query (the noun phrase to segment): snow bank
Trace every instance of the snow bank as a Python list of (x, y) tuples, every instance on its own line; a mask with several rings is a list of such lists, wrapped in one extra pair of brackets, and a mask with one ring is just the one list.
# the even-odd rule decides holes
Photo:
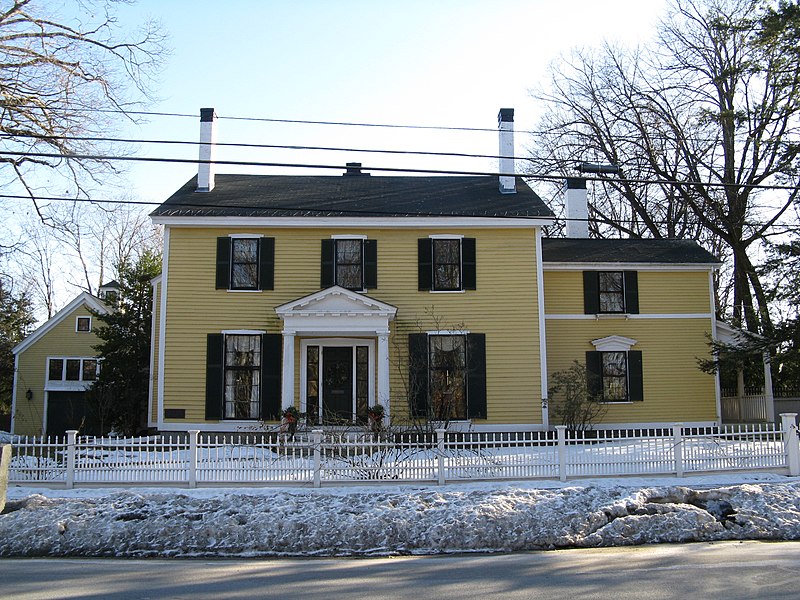
[(782, 479), (786, 484), (769, 481), (703, 489), (696, 485), (626, 485), (592, 482), (546, 489), (537, 483), (482, 484), (442, 487), (395, 487), (320, 489), (88, 490), (34, 492), (23, 488), (11, 489), (5, 513), (0, 516), (0, 556), (109, 556), (132, 557), (173, 556), (315, 556), (423, 554), (609, 546), (651, 543), (747, 539), (800, 539), (800, 482)]

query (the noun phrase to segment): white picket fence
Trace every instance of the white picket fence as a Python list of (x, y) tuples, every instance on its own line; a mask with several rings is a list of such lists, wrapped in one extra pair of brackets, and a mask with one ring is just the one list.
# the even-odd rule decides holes
[(11, 441), (14, 449), (9, 478), (13, 484), (75, 487), (86, 485), (159, 485), (192, 487), (218, 485), (306, 485), (409, 482), (442, 484), (458, 481), (526, 479), (558, 479), (641, 475), (656, 476), (763, 470), (800, 476), (800, 449), (795, 414), (783, 414), (780, 425), (767, 424), (685, 429), (680, 423), (661, 430), (605, 430), (580, 433), (556, 426), (556, 431), (494, 433), (437, 431), (428, 434), (408, 432), (381, 435), (317, 430), (290, 438), (284, 434), (211, 434), (192, 431), (185, 435), (161, 435), (137, 438), (110, 438), (78, 437), (74, 431), (61, 438), (17, 437)]

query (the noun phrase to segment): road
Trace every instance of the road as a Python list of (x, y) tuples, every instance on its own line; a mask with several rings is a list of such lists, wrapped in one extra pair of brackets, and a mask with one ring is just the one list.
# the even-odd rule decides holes
[(648, 600), (667, 598), (724, 598), (728, 600), (760, 598), (800, 598), (800, 542), (761, 543), (748, 541), (705, 544), (665, 545), (507, 554), (357, 559), (248, 559), (193, 560), (51, 559), (0, 559), (0, 597), (17, 600), (64, 599), (167, 599), (342, 598), (350, 600), (381, 598), (455, 598), (465, 600), (498, 596), (506, 600), (537, 598), (625, 599)]

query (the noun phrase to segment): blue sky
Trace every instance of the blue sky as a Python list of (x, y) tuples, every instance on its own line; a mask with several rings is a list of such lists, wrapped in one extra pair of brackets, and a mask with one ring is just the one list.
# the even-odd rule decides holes
[[(161, 100), (148, 107), (155, 111), (199, 114), (199, 107), (215, 107), (219, 115), (262, 118), (494, 128), (499, 107), (516, 108), (516, 130), (534, 129), (539, 109), (528, 90), (545, 83), (547, 64), (573, 47), (598, 45), (604, 39), (634, 44), (649, 38), (665, 4), (663, 0), (548, 1), (536, 0), (406, 0), (188, 1), (142, 0), (120, 10), (120, 20), (129, 26), (149, 16), (159, 19), (171, 38), (172, 54), (166, 58), (157, 92)], [(231, 121), (219, 121), (219, 142), (232, 142), (416, 150), (497, 154), (497, 138), (495, 133), (385, 129)], [(380, 155), (354, 152), (248, 151), (222, 149), (218, 158), (297, 163), (342, 164), (354, 160), (373, 166), (476, 170), (495, 170), (491, 159), (442, 159)], [(143, 200), (163, 200), (195, 173), (195, 166), (147, 164), (131, 166), (129, 177), (133, 196)], [(140, 139), (197, 140), (199, 127), (197, 119), (155, 117), (146, 125), (124, 131)], [(196, 148), (147, 145), (140, 147), (140, 155), (196, 157)], [(312, 173), (307, 170), (246, 168), (246, 172)], [(523, 153), (528, 137), (517, 134), (517, 154)]]

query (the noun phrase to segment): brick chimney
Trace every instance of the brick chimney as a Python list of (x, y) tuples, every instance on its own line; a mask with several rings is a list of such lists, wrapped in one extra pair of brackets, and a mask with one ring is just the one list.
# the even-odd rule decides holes
[[(199, 159), (201, 161), (214, 161), (216, 154), (216, 116), (214, 108), (201, 108)], [(214, 189), (215, 181), (215, 165), (211, 162), (201, 162), (198, 166), (197, 192), (209, 192)]]
[(514, 108), (503, 108), (499, 110), (498, 119), (499, 141), (499, 156), (501, 157), (499, 163), (499, 169), (502, 174), (499, 179), (499, 188), (501, 193), (507, 194), (516, 193), (516, 181), (513, 175), (514, 171), (514, 133), (513, 128)]
[(586, 179), (582, 178), (567, 178), (566, 181), (564, 201), (565, 205), (566, 233), (566, 238), (589, 238), (588, 219), (588, 200)]

